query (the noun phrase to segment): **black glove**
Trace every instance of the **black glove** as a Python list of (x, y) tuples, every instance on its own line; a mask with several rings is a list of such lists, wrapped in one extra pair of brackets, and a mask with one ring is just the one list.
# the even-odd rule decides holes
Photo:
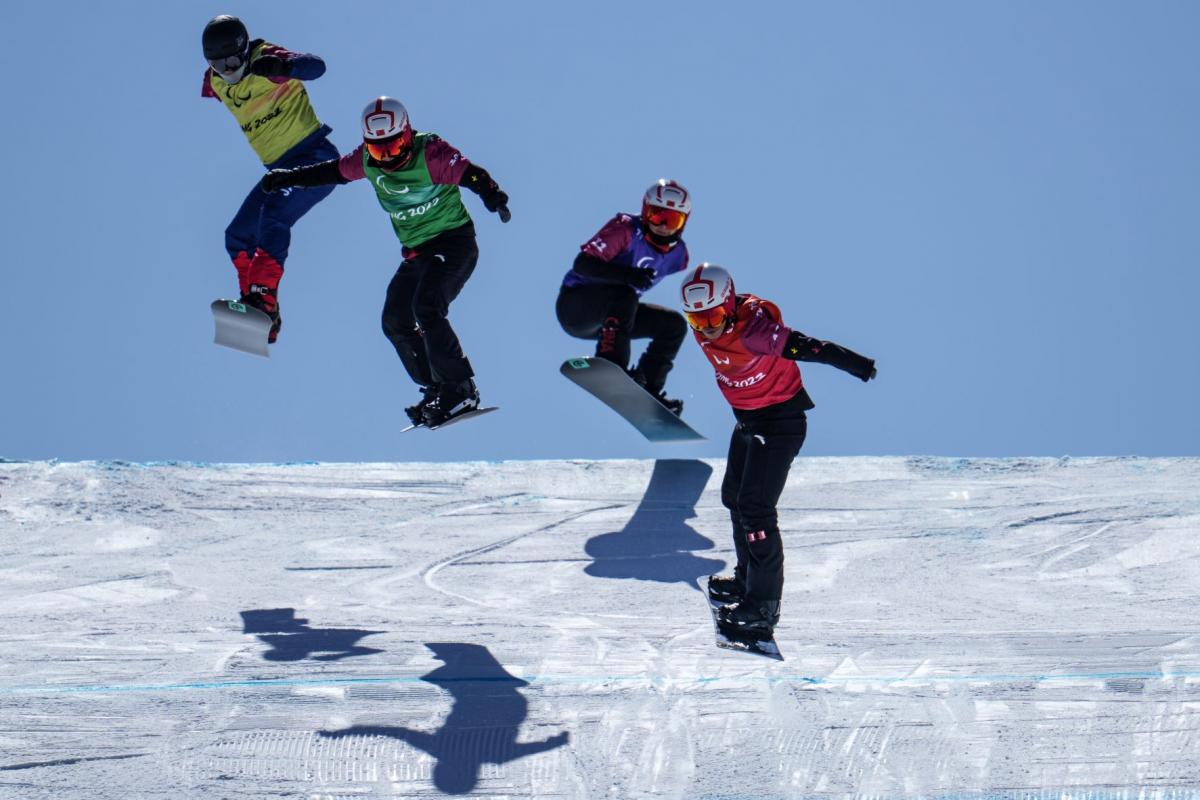
[(653, 286), (656, 274), (654, 269), (650, 267), (629, 267), (626, 269), (625, 282), (640, 291), (645, 291), (649, 289)]
[(872, 365), (869, 373), (862, 380), (865, 382), (869, 381), (875, 378), (877, 374), (877, 369), (872, 361)]
[(502, 204), (497, 207), (496, 211), (502, 223), (506, 223), (510, 221), (511, 217), (511, 213), (506, 205)]
[(480, 197), (486, 209), (490, 212), (497, 213), (500, 208), (507, 206), (508, 198), (507, 194), (497, 188), (486, 187), (480, 191)]
[(260, 188), (267, 193), (272, 193), (281, 189), (294, 186), (294, 170), (288, 169), (275, 169), (270, 171), (260, 180)]
[(266, 54), (260, 56), (252, 61), (249, 66), (249, 70), (252, 74), (264, 77), (290, 76), (290, 66), (285, 58), (275, 55)]

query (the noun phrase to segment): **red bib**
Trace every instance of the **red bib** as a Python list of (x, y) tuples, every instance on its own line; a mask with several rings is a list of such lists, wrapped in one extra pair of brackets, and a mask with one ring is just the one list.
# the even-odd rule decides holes
[[(786, 401), (795, 396), (803, 387), (801, 374), (796, 362), (768, 353), (768, 349), (782, 350), (782, 343), (772, 347), (759, 340), (765, 322), (775, 323), (784, 340), (790, 331), (783, 325), (779, 309), (774, 304), (751, 295), (738, 295), (737, 320), (735, 326), (714, 341), (693, 330), (693, 335), (715, 370), (718, 384), (727, 401), (736, 409), (755, 410)], [(756, 348), (751, 349), (745, 336), (749, 327), (756, 333), (748, 342)]]

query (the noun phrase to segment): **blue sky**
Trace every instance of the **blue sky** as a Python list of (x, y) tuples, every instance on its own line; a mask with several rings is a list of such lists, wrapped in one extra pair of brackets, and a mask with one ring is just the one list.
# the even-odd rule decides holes
[[(15, 6), (0, 34), (10, 71), (2, 138), (7, 164), (1, 329), (0, 458), (373, 461), (723, 456), (732, 418), (694, 344), (686, 341), (668, 387), (709, 443), (655, 447), (556, 373), (561, 360), (592, 349), (560, 331), (552, 311), (557, 288), (578, 247), (618, 210), (636, 211), (643, 189), (659, 176), (678, 178), (693, 192), (695, 207), (686, 236), (693, 257), (729, 267), (739, 287), (776, 301), (791, 326), (877, 358), (880, 378), (867, 386), (824, 365), (803, 367), (815, 403), (804, 455), (1195, 455), (1200, 452), (1197, 278), (1200, 196), (1200, 73), (1194, 40), (1200, 9), (1195, 3), (763, 3), (738, 12), (723, 3), (572, 3), (358, 4), (339, 14), (329, 3), (47, 3)], [(296, 226), (281, 295), (286, 327), (270, 361), (213, 347), (209, 301), (235, 291), (222, 231), (262, 169), (227, 111), (200, 96), (202, 25), (222, 11), (242, 16), (254, 36), (324, 57), (329, 69), (308, 91), (342, 152), (356, 145), (357, 113), (378, 93), (403, 99), (418, 129), (435, 131), (489, 170), (511, 195), (512, 223), (503, 225), (468, 196), (479, 232), (481, 263), (450, 314), (476, 370), (483, 399), (503, 412), (441, 432), (397, 434), (415, 394), (378, 325), (384, 290), (401, 257), (388, 221), (365, 183), (340, 187)], [(668, 279), (646, 299), (674, 306), (679, 280)]]

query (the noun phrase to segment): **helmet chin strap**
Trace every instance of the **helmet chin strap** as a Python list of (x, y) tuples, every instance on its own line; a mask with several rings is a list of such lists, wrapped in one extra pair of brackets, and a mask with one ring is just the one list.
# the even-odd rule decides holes
[(667, 236), (661, 236), (653, 232), (643, 222), (643, 231), (647, 240), (661, 252), (665, 252), (671, 249), (679, 240), (683, 231), (681, 230)]
[(735, 299), (732, 311), (727, 314), (724, 327), (723, 327), (721, 335), (723, 336), (731, 331), (737, 325), (737, 314), (739, 305), (735, 295)]
[(387, 162), (376, 162), (383, 171), (388, 172), (394, 171), (402, 168), (408, 165), (412, 160), (414, 154), (411, 148), (401, 157)]
[(408, 166), (408, 163), (414, 159), (410, 156), (405, 158), (398, 158), (394, 161), (379, 162), (379, 169), (383, 169), (385, 173), (394, 173), (398, 169), (402, 169)]

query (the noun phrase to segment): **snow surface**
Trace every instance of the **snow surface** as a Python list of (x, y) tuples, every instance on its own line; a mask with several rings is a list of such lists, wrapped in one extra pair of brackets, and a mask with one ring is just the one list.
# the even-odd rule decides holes
[(432, 464), (152, 465), (0, 462), (0, 798), (341, 798), (474, 796), (559, 798), (1008, 797), (1146, 798), (1195, 796), (1200, 782), (1200, 460), (964, 460), (921, 458), (798, 459), (780, 506), (788, 553), (780, 663), (717, 649), (698, 579), (725, 566), (732, 550), (719, 490), (723, 462), (694, 460)]

